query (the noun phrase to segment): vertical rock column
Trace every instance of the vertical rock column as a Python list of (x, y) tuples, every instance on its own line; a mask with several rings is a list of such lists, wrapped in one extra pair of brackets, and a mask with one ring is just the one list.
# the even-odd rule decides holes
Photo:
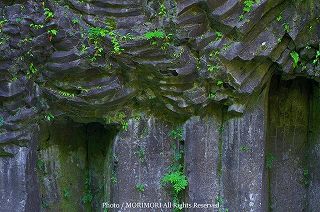
[(223, 159), (222, 166), (222, 189), (220, 202), (231, 211), (248, 211), (252, 212), (261, 211), (266, 211), (265, 188), (264, 158), (265, 152), (266, 128), (268, 89), (265, 89), (260, 95), (252, 108), (247, 110), (241, 117), (231, 118), (225, 118), (224, 123), (222, 143), (223, 141), (222, 155)]
[(297, 79), (290, 81), (282, 81), (275, 79), (272, 83), (269, 100), (269, 116), (268, 139), (267, 147), (266, 164), (268, 168), (269, 186), (269, 209), (275, 211), (305, 211), (307, 206), (306, 204), (307, 190), (306, 188), (308, 183), (307, 175), (308, 169), (307, 153), (308, 131), (309, 103), (309, 97), (311, 90), (309, 81), (302, 79)]
[[(172, 156), (170, 148), (172, 140), (169, 137), (170, 129), (168, 125), (151, 117), (147, 118), (143, 117), (138, 120), (134, 119), (130, 119), (128, 125), (129, 125), (128, 130), (119, 133), (115, 140), (114, 147), (114, 175), (112, 180), (114, 184), (111, 195), (111, 202), (120, 204), (130, 203), (167, 202), (171, 201), (170, 197), (161, 185), (161, 180), (168, 170), (167, 170), (170, 165)], [(117, 211), (172, 211), (169, 209), (132, 209), (129, 208)]]
[[(187, 198), (187, 202), (192, 203), (203, 203), (220, 204), (220, 210), (227, 209), (230, 211), (265, 211), (266, 205), (264, 198), (265, 197), (264, 160), (264, 153), (266, 129), (267, 103), (267, 89), (261, 93), (253, 107), (254, 109), (248, 111), (240, 117), (229, 117), (220, 109), (216, 111), (216, 115), (204, 118), (193, 117), (185, 124), (185, 142), (186, 149), (185, 153), (186, 167), (189, 184)], [(211, 211), (214, 209), (210, 208), (206, 211)], [(195, 208), (190, 211), (196, 211)]]
[(309, 136), (308, 153), (308, 157), (307, 157), (309, 165), (308, 164), (307, 180), (306, 178), (309, 187), (308, 190), (308, 210), (306, 211), (314, 212), (318, 211), (320, 207), (320, 189), (319, 191), (320, 185), (320, 89), (319, 84), (314, 84), (313, 89), (312, 95), (310, 99), (310, 104), (309, 127), (309, 131), (310, 135)]
[(5, 67), (0, 65), (1, 74), (0, 81), (0, 211), (9, 212), (39, 211), (39, 195), (37, 183), (36, 166), (36, 152), (39, 127), (35, 120), (39, 112), (36, 106), (38, 94), (38, 87), (24, 78), (13, 80), (8, 79), (5, 75), (6, 71)]
[[(221, 113), (218, 115), (213, 115), (205, 118), (193, 117), (185, 124), (185, 161), (186, 173), (189, 183), (188, 189), (186, 192), (186, 202), (192, 205), (196, 204), (215, 204), (215, 201), (219, 194), (220, 189), (219, 184), (219, 152), (220, 132), (222, 121), (221, 123)], [(202, 211), (212, 211), (212, 207), (208, 209), (202, 209)]]
[[(265, 89), (258, 98), (252, 109), (245, 112), (242, 116), (236, 117), (228, 117), (221, 109), (217, 109), (216, 114), (204, 118), (194, 117), (189, 120), (185, 126), (185, 150), (186, 172), (189, 182), (189, 186), (187, 196), (187, 202), (192, 204), (197, 203), (203, 203), (220, 204), (220, 210), (227, 209), (230, 211), (265, 211), (266, 204), (264, 199), (265, 195), (264, 161), (266, 132), (267, 100), (267, 89)], [(205, 211), (211, 211), (214, 209), (210, 208), (201, 210)], [(192, 209), (189, 211), (197, 211), (197, 209)]]

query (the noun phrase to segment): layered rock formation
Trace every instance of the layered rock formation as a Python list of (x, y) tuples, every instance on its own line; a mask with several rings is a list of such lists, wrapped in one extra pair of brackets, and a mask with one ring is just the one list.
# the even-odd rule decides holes
[[(189, 184), (178, 196), (180, 202), (199, 203), (219, 203), (221, 211), (317, 211), (319, 207), (320, 181), (318, 113), (320, 57), (319, 41), (320, 29), (320, 3), (315, 0), (259, 0), (206, 0), (163, 0), (64, 0), (30, 1), (7, 0), (0, 3), (0, 211), (102, 211), (102, 203), (170, 201), (176, 196), (162, 181), (163, 177), (179, 162)], [(184, 209), (190, 211), (212, 211), (212, 209)], [(127, 209), (127, 211), (145, 211), (145, 209)], [(172, 211), (166, 207), (162, 211)]]

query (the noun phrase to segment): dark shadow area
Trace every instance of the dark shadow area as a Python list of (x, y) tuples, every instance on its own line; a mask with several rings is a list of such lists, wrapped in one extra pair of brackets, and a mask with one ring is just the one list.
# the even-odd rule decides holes
[(41, 208), (45, 211), (100, 211), (102, 202), (108, 201), (110, 190), (110, 183), (112, 163), (112, 143), (117, 131), (115, 127), (105, 126), (99, 123), (93, 123), (85, 124), (73, 122), (67, 119), (55, 120), (49, 123), (44, 123), (41, 128), (41, 138), (38, 150), (38, 155), (37, 168), (40, 187)]
[(274, 76), (271, 82), (269, 95), (268, 122), (265, 165), (267, 169), (268, 193), (268, 205), (269, 211), (313, 211), (314, 203), (310, 203), (310, 186), (315, 179), (312, 175), (310, 167), (313, 163), (313, 156), (309, 155), (312, 148), (311, 143), (313, 143), (311, 135), (312, 129), (314, 125), (314, 116), (320, 112), (315, 111), (314, 102), (315, 94), (319, 87), (318, 83), (304, 78), (297, 78), (293, 80), (285, 81), (281, 80), (279, 76)]

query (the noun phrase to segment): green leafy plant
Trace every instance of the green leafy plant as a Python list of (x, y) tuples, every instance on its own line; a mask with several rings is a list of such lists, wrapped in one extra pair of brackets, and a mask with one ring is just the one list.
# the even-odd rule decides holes
[(156, 38), (161, 39), (165, 38), (165, 33), (163, 31), (159, 30), (155, 30), (155, 31), (145, 33), (145, 37), (147, 40), (154, 39)]
[(170, 132), (169, 136), (174, 139), (180, 141), (184, 140), (183, 139), (183, 128), (181, 127), (179, 127), (171, 131)]
[(57, 35), (58, 31), (57, 29), (50, 29), (48, 30), (47, 31), (47, 32), (49, 36), (49, 41), (51, 41), (53, 37), (55, 37)]
[(255, 4), (260, 2), (260, 0), (244, 0), (243, 3), (243, 7), (242, 11), (243, 9), (242, 13), (239, 17), (240, 20), (244, 20), (245, 16), (245, 14), (250, 12), (253, 8), (253, 7)]
[(54, 18), (54, 13), (48, 8), (44, 8), (44, 13), (46, 20), (50, 20), (50, 19)]
[(280, 13), (276, 18), (276, 19), (279, 23), (282, 19), (282, 15)]
[(292, 51), (290, 54), (291, 58), (292, 56), (293, 62), (293, 68), (297, 67), (299, 60), (300, 60), (299, 55), (296, 51)]
[(217, 86), (222, 86), (223, 85), (223, 81), (221, 80), (217, 80), (216, 83)]
[(98, 27), (94, 27), (90, 28), (88, 32), (88, 36), (90, 40), (95, 40), (97, 39), (106, 37), (109, 31), (106, 29), (105, 29)]
[(115, 27), (112, 21), (108, 21), (107, 23), (108, 29), (104, 28), (97, 27), (91, 28), (89, 29), (88, 34), (89, 40), (94, 43), (95, 49), (96, 51), (94, 57), (101, 56), (102, 51), (103, 53), (102, 43), (104, 38), (108, 35), (110, 36), (112, 45), (113, 47), (112, 53), (117, 54), (119, 54), (125, 50), (120, 46), (120, 38), (121, 36), (117, 34), (114, 30), (114, 26)]
[(8, 20), (6, 19), (0, 19), (0, 28), (2, 28), (5, 23), (7, 23)]
[(247, 13), (251, 11), (253, 7), (256, 2), (252, 0), (245, 0), (243, 3), (244, 7), (243, 8), (243, 12)]
[(37, 24), (31, 23), (29, 26), (34, 29), (38, 29), (36, 30), (41, 29), (45, 26), (41, 24)]
[(162, 17), (166, 15), (167, 14), (167, 10), (164, 4), (160, 4), (160, 10), (158, 14), (161, 18)]
[(183, 163), (182, 158), (183, 160), (183, 151), (182, 149), (178, 149), (174, 143), (173, 145), (173, 150), (174, 154), (173, 157), (173, 161), (169, 169), (168, 173), (165, 174), (161, 181), (162, 185), (167, 186), (171, 189), (173, 200), (174, 211), (181, 211), (182, 209), (180, 206), (180, 198), (182, 197), (182, 193), (186, 188), (188, 186), (188, 182), (187, 178), (184, 174), (184, 168), (182, 164)]
[(137, 183), (135, 187), (136, 189), (136, 190), (140, 192), (144, 192), (145, 190), (145, 185), (140, 183), (138, 183), (138, 185)]
[(215, 72), (219, 71), (221, 67), (219, 65), (215, 64), (208, 64), (207, 67), (208, 67), (208, 71), (211, 72)]
[(68, 97), (72, 98), (75, 97), (75, 94), (70, 92), (59, 90), (58, 92), (61, 96)]
[(75, 24), (79, 24), (80, 22), (78, 19), (74, 18), (73, 20), (72, 18), (72, 23)]
[(214, 40), (218, 41), (216, 40), (221, 40), (223, 36), (222, 32), (216, 31), (215, 33), (216, 39)]
[(319, 50), (317, 50), (315, 59), (314, 59), (312, 63), (315, 65), (319, 64), (320, 62), (320, 47), (319, 45)]
[(27, 78), (29, 78), (29, 79), (35, 74), (38, 72), (37, 68), (35, 67), (33, 63), (30, 63), (28, 72), (27, 73)]
[(70, 191), (66, 188), (64, 188), (63, 191), (63, 195), (64, 199), (68, 200), (69, 199), (71, 195), (70, 196)]
[(126, 120), (127, 116), (124, 112), (114, 112), (116, 113), (111, 113), (111, 114), (104, 117), (105, 123), (108, 124), (120, 124), (122, 129), (122, 130), (127, 131), (128, 129), (128, 121)]
[(47, 113), (49, 114), (45, 115), (45, 119), (48, 121), (52, 121), (54, 119), (54, 115), (50, 114), (52, 113)]
[(180, 171), (175, 171), (170, 173), (169, 173), (165, 175), (162, 179), (162, 182), (165, 183), (169, 183), (172, 187), (174, 191), (174, 193), (178, 194), (179, 193), (183, 190), (188, 186), (188, 182), (186, 176)]
[(58, 32), (59, 31), (55, 29), (51, 29), (47, 31), (49, 35), (54, 36), (56, 36)]
[(240, 149), (241, 152), (246, 152), (250, 151), (250, 148), (246, 146), (241, 146)]
[(284, 23), (283, 26), (286, 33), (288, 33), (292, 30), (290, 30), (290, 25), (288, 23)]
[(214, 100), (216, 96), (216, 92), (215, 91), (211, 91), (208, 96), (208, 99), (213, 100)]

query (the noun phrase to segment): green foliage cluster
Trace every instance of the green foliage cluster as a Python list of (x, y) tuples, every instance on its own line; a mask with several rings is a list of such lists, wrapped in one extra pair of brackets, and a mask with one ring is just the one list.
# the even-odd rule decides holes
[(59, 90), (58, 92), (61, 96), (68, 97), (72, 98), (76, 96), (74, 95), (76, 94), (65, 91)]
[(148, 40), (150, 40), (152, 45), (158, 45), (158, 40), (161, 40), (162, 42), (161, 49), (163, 50), (167, 49), (170, 45), (170, 43), (172, 40), (173, 34), (166, 34), (164, 31), (160, 30), (153, 30), (155, 31), (146, 32), (144, 35), (144, 37)]
[(250, 150), (250, 148), (246, 146), (244, 146), (244, 145), (240, 147), (240, 151), (243, 152), (249, 152)]
[(50, 19), (54, 18), (54, 13), (48, 8), (44, 8), (44, 12), (45, 18), (46, 20), (50, 20)]
[(283, 26), (286, 33), (288, 33), (292, 30), (290, 30), (290, 25), (288, 23), (284, 23)]
[(183, 150), (178, 150), (174, 144), (173, 148), (174, 154), (173, 162), (168, 173), (164, 175), (164, 176), (161, 181), (163, 185), (169, 185), (169, 188), (170, 186), (173, 197), (174, 211), (180, 211), (183, 209), (180, 207), (180, 200), (182, 193), (186, 188), (188, 186), (188, 182), (187, 178), (184, 173), (184, 168), (182, 164), (183, 152)]
[(162, 182), (171, 184), (172, 187), (175, 195), (177, 195), (182, 191), (188, 186), (188, 182), (186, 177), (182, 171), (178, 170), (177, 171), (171, 172), (166, 175), (162, 178)]
[(117, 113), (113, 113), (108, 115), (104, 117), (105, 123), (106, 124), (121, 124), (121, 126), (122, 130), (123, 130), (127, 131), (128, 127), (127, 115), (123, 112), (115, 112)]
[(32, 62), (31, 64), (30, 62), (29, 68), (27, 72), (27, 78), (29, 78), (29, 79), (35, 74), (39, 71), (37, 69)]
[(208, 99), (213, 100), (214, 100), (217, 94), (215, 91), (211, 91), (210, 93), (209, 91)]
[(138, 185), (137, 183), (135, 187), (136, 189), (136, 190), (140, 192), (144, 192), (145, 190), (145, 185), (140, 183), (138, 183)]
[(106, 21), (106, 26), (105, 28), (97, 27), (93, 27), (89, 29), (88, 33), (89, 41), (94, 43), (95, 51), (93, 58), (92, 56), (91, 60), (94, 61), (99, 57), (102, 56), (103, 50), (102, 44), (106, 36), (110, 36), (113, 48), (111, 52), (114, 54), (119, 54), (123, 52), (124, 50), (125, 49), (121, 48), (120, 41), (122, 39), (127, 38), (120, 35), (115, 31), (116, 27), (114, 20), (108, 19)]
[(216, 41), (219, 40), (221, 40), (223, 36), (223, 33), (218, 31), (215, 32), (216, 40)]
[(290, 54), (291, 58), (292, 56), (293, 62), (293, 68), (297, 67), (298, 65), (298, 63), (300, 59), (299, 55), (296, 51), (292, 51)]
[(0, 32), (2, 32), (2, 29), (4, 25), (5, 23), (6, 25), (7, 21), (6, 19), (0, 19)]
[(183, 139), (183, 127), (178, 127), (175, 129), (171, 130), (169, 136), (174, 139), (180, 141), (184, 140)]
[(45, 115), (45, 119), (48, 121), (52, 121), (54, 119), (54, 115), (50, 114), (52, 113), (47, 113), (49, 114)]
[(57, 35), (58, 31), (57, 29), (50, 29), (47, 31), (49, 35), (53, 37)]
[(152, 31), (145, 33), (145, 38), (148, 40), (154, 39), (156, 38), (161, 39), (165, 38), (165, 33), (163, 31), (159, 30), (156, 30)]
[(45, 26), (41, 24), (37, 24), (31, 23), (29, 26), (34, 29), (38, 29), (36, 30), (41, 29)]
[(160, 7), (158, 15), (161, 17), (168, 15), (167, 14), (167, 10), (164, 4), (160, 4)]
[(247, 12), (248, 13), (252, 10), (254, 5), (260, 2), (260, 0), (244, 0), (243, 3), (243, 11), (239, 18), (241, 20), (245, 19), (244, 18), (244, 16)]
[(315, 65), (319, 65), (320, 63), (320, 44), (319, 46), (319, 50), (317, 50), (315, 58), (313, 61), (314, 66)]

